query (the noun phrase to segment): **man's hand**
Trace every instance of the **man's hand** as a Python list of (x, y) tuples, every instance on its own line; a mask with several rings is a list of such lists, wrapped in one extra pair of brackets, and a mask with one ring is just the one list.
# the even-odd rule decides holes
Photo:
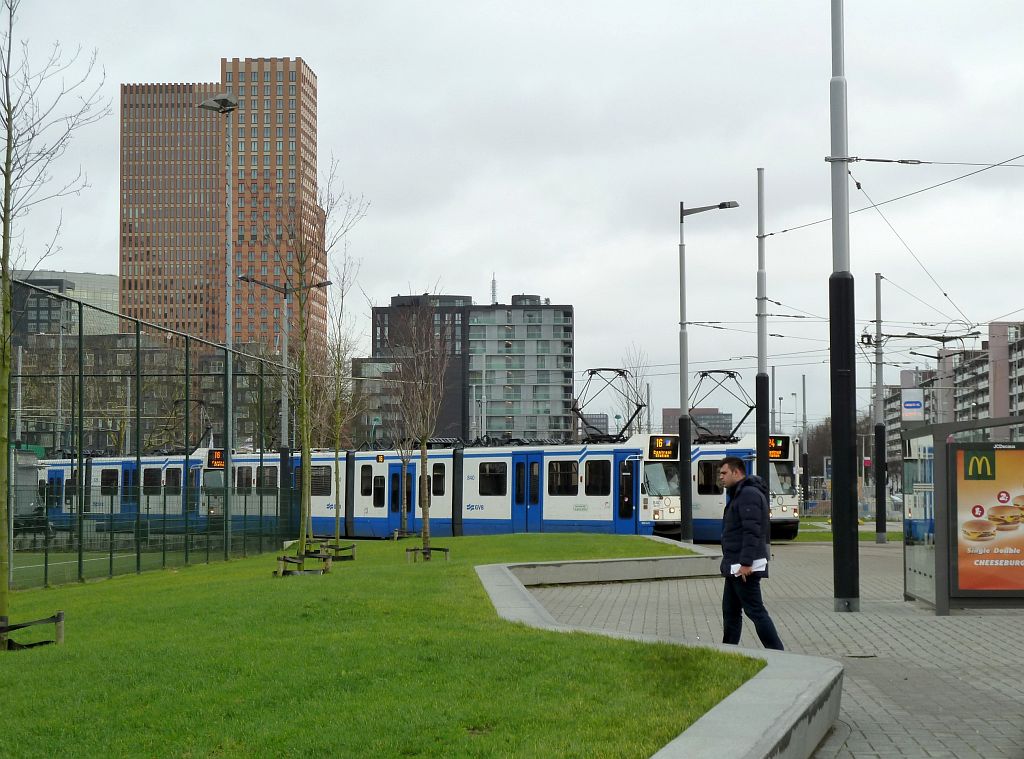
[(752, 574), (752, 567), (748, 566), (740, 565), (738, 572), (738, 576), (745, 582), (747, 577)]

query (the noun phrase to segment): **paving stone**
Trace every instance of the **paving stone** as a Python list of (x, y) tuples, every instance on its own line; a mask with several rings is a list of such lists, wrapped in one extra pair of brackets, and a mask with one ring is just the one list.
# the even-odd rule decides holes
[[(833, 611), (832, 546), (819, 544), (783, 544), (773, 546), (772, 575), (763, 585), (765, 602), (789, 651), (837, 659), (845, 669), (840, 719), (850, 730), (833, 730), (816, 752), (817, 759), (859, 759), (882, 756), (1024, 759), (1024, 657), (1006, 657), (1006, 642), (1020, 640), (1024, 626), (1024, 612), (1017, 610), (970, 611), (939, 618), (925, 604), (903, 601), (902, 548), (901, 544), (861, 544), (859, 567), (861, 612), (841, 613)], [(721, 578), (698, 578), (685, 580), (535, 588), (534, 595), (559, 622), (601, 629), (669, 635), (690, 642), (721, 640)], [(741, 647), (761, 648), (751, 624), (745, 621)]]

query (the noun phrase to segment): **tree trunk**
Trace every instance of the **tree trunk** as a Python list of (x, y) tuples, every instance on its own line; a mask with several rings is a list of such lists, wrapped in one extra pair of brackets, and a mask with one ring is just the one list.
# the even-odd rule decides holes
[[(9, 596), (10, 552), (8, 515), (9, 497), (11, 483), (9, 427), (12, 318), (12, 293), (10, 260), (11, 250), (12, 176), (14, 139), (13, 110), (11, 103), (11, 83), (9, 74), (4, 79), (5, 96), (6, 138), (4, 165), (2, 257), (0, 264), (0, 297), (2, 301), (2, 334), (0, 338), (0, 417), (3, 421), (0, 425), (0, 493), (4, 493), (4, 500), (0, 507), (0, 610), (0, 616), (9, 617)], [(7, 45), (3, 52), (6, 58), (6, 70), (10, 73), (10, 57), (13, 44), (13, 9), (10, 10)]]
[(431, 489), (427, 484), (428, 480), (427, 471), (427, 450), (426, 443), (422, 441), (420, 449), (420, 478), (421, 488), (420, 497), (421, 509), (423, 517), (422, 536), (422, 550), (424, 561), (430, 561), (430, 531), (429, 512), (431, 497)]

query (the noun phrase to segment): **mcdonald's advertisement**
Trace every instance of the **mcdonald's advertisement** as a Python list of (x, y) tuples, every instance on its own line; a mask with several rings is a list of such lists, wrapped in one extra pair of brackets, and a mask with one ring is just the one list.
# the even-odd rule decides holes
[(960, 445), (955, 452), (956, 588), (962, 591), (1024, 591), (1024, 447), (1014, 444), (978, 443)]

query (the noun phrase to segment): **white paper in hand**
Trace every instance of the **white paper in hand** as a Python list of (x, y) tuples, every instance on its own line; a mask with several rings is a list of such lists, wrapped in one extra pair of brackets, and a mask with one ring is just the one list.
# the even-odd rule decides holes
[[(751, 568), (753, 572), (762, 572), (766, 571), (767, 565), (767, 558), (759, 558), (754, 561)], [(732, 576), (738, 576), (741, 565), (738, 563), (730, 564), (730, 572)]]

